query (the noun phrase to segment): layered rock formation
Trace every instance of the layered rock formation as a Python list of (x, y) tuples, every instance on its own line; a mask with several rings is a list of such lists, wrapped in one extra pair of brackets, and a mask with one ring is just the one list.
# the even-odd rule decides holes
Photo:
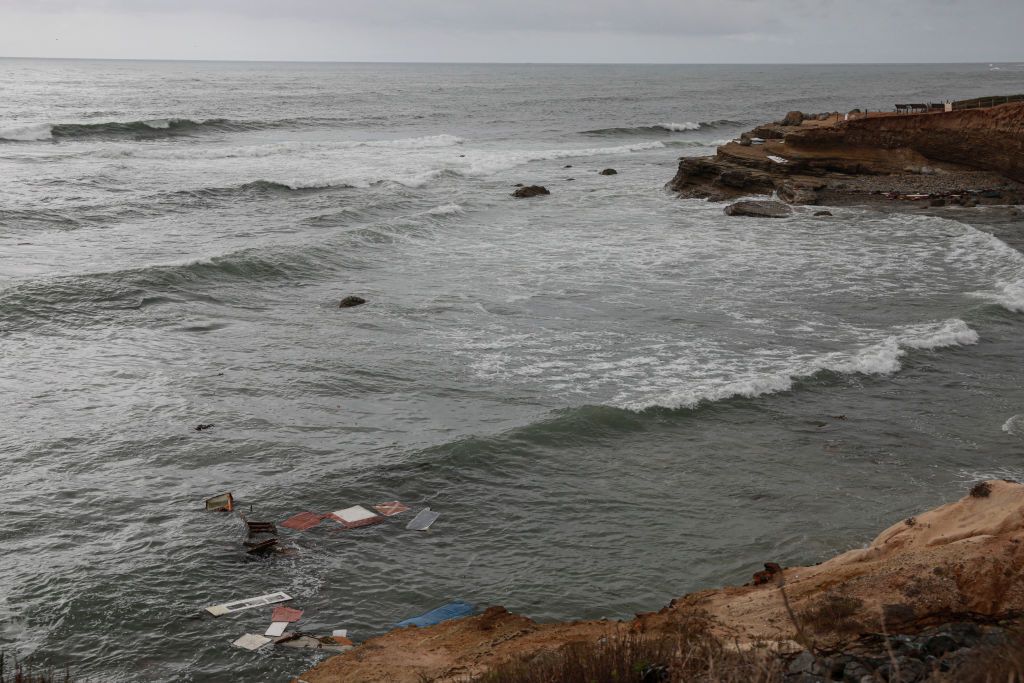
[(792, 111), (781, 123), (764, 125), (719, 148), (715, 157), (682, 158), (677, 174), (668, 187), (683, 196), (721, 200), (752, 194), (778, 193), (781, 200), (794, 204), (849, 203), (880, 197), (922, 199), (941, 198), (957, 203), (1019, 203), (1024, 184), (1024, 103), (1014, 103), (986, 109), (907, 115), (874, 115), (846, 120), (839, 116), (801, 120)]
[(505, 661), (554, 652), (573, 643), (596, 642), (619, 634), (655, 636), (679, 631), (680, 625), (699, 616), (722, 641), (741, 648), (768, 641), (797, 651), (812, 640), (819, 653), (823, 647), (841, 648), (864, 632), (916, 633), (946, 622), (979, 623), (1024, 612), (1024, 485), (1002, 481), (979, 483), (964, 499), (900, 522), (887, 529), (865, 548), (852, 550), (819, 565), (772, 570), (769, 580), (750, 585), (697, 592), (673, 601), (667, 608), (626, 621), (593, 621), (541, 624), (494, 606), (478, 616), (420, 629), (413, 627), (395, 630), (327, 661), (301, 676), (305, 683), (459, 681), (475, 680)]

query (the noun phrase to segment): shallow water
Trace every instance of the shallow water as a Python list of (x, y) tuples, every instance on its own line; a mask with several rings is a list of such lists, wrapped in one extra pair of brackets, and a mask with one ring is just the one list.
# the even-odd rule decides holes
[[(261, 609), (216, 620), (190, 618), (205, 605), (282, 589), (294, 596), (310, 632), (347, 627), (359, 641), (453, 598), (506, 606), (538, 619), (628, 616), (694, 589), (743, 580), (763, 562), (809, 563), (863, 543), (903, 516), (954, 499), (981, 476), (1024, 476), (1023, 256), (992, 235), (1019, 235), (1020, 223), (1000, 209), (924, 216), (836, 208), (834, 218), (729, 219), (716, 204), (676, 199), (663, 191), (680, 155), (703, 154), (764, 118), (796, 108), (816, 111), (1023, 91), (1024, 71), (977, 66), (779, 67), (458, 66), (72, 62), (0, 60), (0, 163), (6, 187), (0, 202), (0, 500), (0, 645), (102, 680), (284, 680), (312, 665), (316, 656), (270, 649), (255, 654), (230, 647), (235, 637), (267, 626)], [(201, 513), (201, 499), (229, 488), (253, 515), (278, 521), (302, 510), (326, 511), (396, 499), (442, 513), (429, 533), (405, 532), (405, 520), (355, 531), (281, 532), (296, 554), (265, 561), (245, 558), (239, 518)], [(507, 196), (517, 182), (545, 184), (553, 195), (523, 202)], [(337, 309), (337, 300), (353, 292), (370, 300), (363, 308)]]

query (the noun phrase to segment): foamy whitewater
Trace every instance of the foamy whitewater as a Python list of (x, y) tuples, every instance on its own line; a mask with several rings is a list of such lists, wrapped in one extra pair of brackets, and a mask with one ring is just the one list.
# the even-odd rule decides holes
[[(1002, 208), (894, 214), (852, 206), (823, 219), (804, 206), (784, 221), (726, 217), (720, 204), (677, 199), (664, 190), (682, 155), (705, 155), (746, 129), (788, 111), (888, 107), (911, 88), (925, 101), (1024, 90), (1023, 73), (974, 66), (798, 67), (511, 66), (62, 62), (4, 61), (5, 96), (0, 103), (0, 381), (0, 451), (5, 521), (0, 530), (0, 647), (102, 681), (288, 681), (319, 658), (316, 653), (239, 650), (230, 641), (268, 625), (259, 610), (217, 620), (189, 619), (206, 605), (283, 590), (291, 595), (309, 633), (346, 627), (359, 642), (452, 599), (505, 606), (538, 619), (625, 617), (695, 589), (745, 579), (766, 560), (805, 565), (857, 545), (894, 520), (960, 496), (966, 480), (983, 473), (1020, 471), (1024, 373), (1024, 258), (1021, 220)], [(256, 559), (246, 555), (238, 517), (202, 513), (202, 499), (229, 489), (251, 517), (279, 523), (293, 514), (396, 500), (442, 513), (429, 533), (404, 532), (404, 521), (353, 531), (280, 531), (292, 554)], [(524, 201), (510, 197), (517, 185), (543, 184), (552, 194)], [(338, 308), (348, 294), (368, 299), (364, 307)]]

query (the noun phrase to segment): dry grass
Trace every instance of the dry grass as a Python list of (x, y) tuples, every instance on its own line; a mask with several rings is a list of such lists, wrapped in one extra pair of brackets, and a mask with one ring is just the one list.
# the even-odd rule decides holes
[(860, 599), (840, 594), (831, 593), (824, 596), (820, 602), (799, 612), (798, 617), (801, 624), (807, 629), (815, 633), (834, 633), (842, 635), (850, 635), (857, 634), (865, 630), (865, 625), (854, 617), (862, 613), (863, 603)]
[(609, 635), (596, 642), (580, 642), (524, 659), (509, 661), (479, 679), (481, 683), (667, 683), (698, 681), (709, 683), (777, 683), (782, 681), (786, 662), (761, 649), (743, 651), (726, 646), (707, 631), (704, 620), (695, 619), (682, 622), (675, 630), (654, 634)]

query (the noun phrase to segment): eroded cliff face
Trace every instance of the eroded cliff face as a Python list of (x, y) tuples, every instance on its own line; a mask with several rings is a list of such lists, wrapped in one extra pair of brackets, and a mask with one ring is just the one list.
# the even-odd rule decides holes
[(299, 678), (307, 683), (374, 682), (473, 681), (506, 660), (533, 657), (578, 642), (594, 643), (617, 634), (655, 635), (672, 632), (698, 614), (723, 641), (741, 647), (776, 642), (778, 647), (794, 646), (798, 635), (783, 598), (782, 583), (791, 607), (801, 620), (805, 636), (822, 646), (847, 642), (862, 632), (911, 632), (954, 619), (983, 619), (1018, 614), (1024, 609), (1024, 484), (990, 480), (975, 487), (963, 499), (898, 523), (881, 533), (868, 547), (847, 552), (819, 565), (772, 571), (763, 584), (702, 591), (673, 601), (667, 608), (625, 621), (588, 621), (540, 624), (496, 606), (477, 616), (420, 629), (413, 627), (394, 630), (323, 663)]
[(793, 204), (856, 203), (886, 198), (921, 197), (968, 205), (979, 203), (1019, 203), (1024, 179), (1024, 103), (1014, 103), (988, 109), (913, 115), (881, 115), (851, 120), (810, 121), (799, 125), (770, 124), (758, 127), (738, 140), (722, 146), (713, 157), (681, 158), (677, 174), (667, 186), (684, 197), (724, 200), (746, 195), (778, 193), (781, 199)]
[(1012, 103), (991, 108), (922, 114), (857, 119), (840, 123), (834, 126), (798, 129), (786, 135), (785, 142), (797, 151), (833, 152), (841, 159), (844, 150), (855, 148), (872, 148), (886, 150), (911, 150), (929, 160), (954, 164), (979, 170), (997, 172), (1016, 182), (1024, 182), (1024, 103)]

